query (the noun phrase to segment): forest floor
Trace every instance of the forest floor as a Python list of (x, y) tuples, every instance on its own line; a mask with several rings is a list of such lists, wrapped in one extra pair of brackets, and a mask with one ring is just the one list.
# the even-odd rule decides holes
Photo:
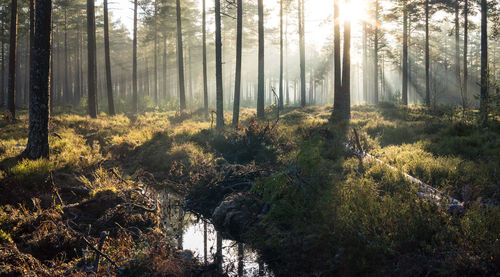
[[(100, 260), (98, 275), (205, 276), (217, 275), (215, 266), (205, 265), (176, 248), (176, 238), (164, 230), (164, 219), (156, 190), (168, 190), (185, 197), (186, 209), (214, 221), (213, 214), (222, 201), (241, 196), (257, 204), (244, 215), (248, 225), (231, 233), (255, 249), (277, 276), (303, 275), (329, 276), (334, 275), (499, 275), (500, 269), (500, 172), (500, 122), (494, 121), (487, 127), (477, 127), (472, 120), (460, 116), (452, 109), (441, 108), (435, 111), (382, 105), (354, 107), (350, 127), (329, 122), (331, 107), (287, 108), (276, 122), (274, 110), (268, 110), (268, 121), (258, 122), (252, 118), (253, 110), (243, 110), (241, 127), (215, 131), (199, 110), (183, 115), (156, 112), (133, 116), (101, 116), (95, 120), (72, 114), (56, 114), (50, 122), (51, 160), (28, 161), (17, 158), (27, 143), (27, 115), (22, 115), (14, 124), (0, 119), (0, 275), (85, 275), (96, 270), (94, 262), (98, 247), (106, 257)], [(403, 172), (409, 174), (463, 202), (466, 210), (462, 213), (453, 213), (420, 197), (417, 188), (404, 177)], [(344, 142), (360, 147), (399, 171), (373, 161), (361, 160), (345, 148)]]

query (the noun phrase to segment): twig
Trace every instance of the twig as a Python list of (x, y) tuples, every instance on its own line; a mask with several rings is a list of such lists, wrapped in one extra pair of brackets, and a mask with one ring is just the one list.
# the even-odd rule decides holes
[[(102, 231), (100, 235), (100, 240), (98, 248), (100, 252), (101, 251), (104, 243), (109, 233), (105, 231)], [(98, 251), (96, 257), (94, 264), (94, 269), (97, 274), (98, 272), (99, 262), (100, 258), (100, 254)]]
[(82, 236), (82, 238), (86, 244), (92, 248), (95, 252), (99, 254), (105, 258), (120, 272), (124, 270), (124, 268), (120, 267), (107, 255), (98, 249), (89, 242), (86, 238)]
[(64, 206), (65, 205), (56, 187), (54, 182), (52, 170), (50, 173), (50, 178), (51, 184), (53, 188), (53, 189), (57, 196), (62, 206)]

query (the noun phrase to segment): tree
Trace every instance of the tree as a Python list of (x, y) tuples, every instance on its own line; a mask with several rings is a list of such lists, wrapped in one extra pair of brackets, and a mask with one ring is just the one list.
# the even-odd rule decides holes
[(87, 25), (88, 47), (88, 112), (91, 118), (97, 118), (97, 104), (96, 81), (97, 77), (96, 68), (96, 44), (95, 21), (95, 13), (94, 0), (87, 0)]
[(468, 28), (469, 22), (468, 18), (469, 10), (469, 5), (468, 0), (465, 0), (464, 5), (464, 38), (463, 61), (463, 74), (462, 97), (462, 101), (463, 109), (465, 110), (467, 106), (468, 98), (468, 52), (467, 54), (468, 48)]
[(300, 65), (300, 69), (301, 91), (301, 106), (305, 108), (306, 102), (306, 91), (305, 56), (305, 34), (304, 27), (305, 29), (304, 18), (304, 0), (298, 0), (298, 5), (299, 31)]
[(31, 83), (29, 129), (28, 143), (23, 155), (30, 159), (49, 158), (49, 152), (48, 128), (49, 116), (50, 57), (51, 53), (51, 20), (52, 0), (36, 0), (36, 18), (35, 37), (33, 51), (33, 66), (31, 69)]
[(378, 105), (379, 101), (379, 81), (378, 70), (379, 66), (378, 62), (379, 44), (379, 1), (375, 0), (375, 20), (374, 41), (374, 100), (375, 100), (373, 104)]
[(263, 0), (258, 0), (258, 84), (257, 107), (257, 116), (262, 119), (265, 117), (264, 102), (264, 96), (265, 98), (264, 91), (265, 82), (264, 69), (265, 58), (264, 47), (264, 11)]
[[(237, 49), (236, 54), (236, 61), (235, 84), (234, 100), (233, 121), (233, 125), (237, 127), (239, 120), (240, 99), (241, 89), (241, 78), (242, 56), (242, 37), (243, 15), (243, 11), (242, 0), (237, 0), (237, 40), (236, 45)], [(279, 92), (282, 93), (282, 87)]]
[(108, 106), (108, 111), (111, 116), (115, 115), (114, 103), (113, 98), (113, 90), (111, 70), (110, 50), (109, 35), (109, 30), (108, 7), (108, 0), (104, 0), (104, 36), (105, 52), (106, 82), (107, 86)]
[(341, 110), (342, 100), (342, 92), (341, 87), (342, 83), (341, 76), (341, 72), (340, 37), (339, 11), (339, 5), (338, 0), (334, 0), (334, 19), (333, 17), (334, 25), (334, 114)]
[(203, 50), (202, 48), (203, 54), (203, 90), (204, 106), (204, 110), (205, 118), (208, 119), (208, 90), (207, 69), (207, 56), (206, 35), (206, 0), (203, 0), (203, 4), (202, 27), (202, 38)]
[(342, 115), (344, 120), (350, 120), (350, 88), (351, 82), (350, 84), (351, 59), (350, 55), (351, 55), (350, 51), (351, 45), (351, 24), (350, 19), (346, 19), (344, 23), (344, 45), (343, 60), (342, 81), (342, 85), (341, 89), (343, 96), (342, 110), (343, 114)]
[(15, 98), (16, 96), (16, 65), (17, 43), (17, 0), (12, 0), (11, 3), (10, 41), (9, 50), (9, 64), (8, 87), (8, 109), (13, 120), (15, 120), (16, 116)]
[(425, 103), (427, 107), (430, 107), (431, 103), (430, 98), (430, 67), (429, 34), (429, 0), (425, 0), (425, 86), (426, 90), (425, 95)]
[(488, 45), (487, 22), (487, 0), (481, 0), (481, 70), (480, 107), (480, 114), (479, 121), (481, 125), (485, 125), (487, 123), (489, 110), (488, 109)]
[(180, 102), (180, 110), (182, 111), (186, 109), (185, 83), (184, 72), (183, 44), (182, 37), (182, 28), (181, 11), (181, 7), (180, 0), (176, 0), (176, 10), (177, 32), (177, 44), (178, 66), (179, 92)]
[(216, 56), (216, 106), (217, 110), (216, 121), (216, 125), (217, 129), (221, 129), (224, 127), (224, 123), (223, 108), (224, 110), (223, 101), (223, 96), (222, 63), (222, 44), (221, 25), (221, 21), (220, 0), (215, 0), (215, 12), (216, 36), (215, 40)]
[(403, 105), (408, 105), (408, 11), (407, 0), (403, 0), (403, 47), (402, 70), (402, 99)]
[(283, 25), (283, 0), (280, 0), (280, 67), (279, 88), (279, 102), (278, 107), (279, 109), (283, 109), (284, 104), (283, 97), (283, 85), (284, 65), (283, 47), (284, 49), (283, 30), (284, 26)]
[(134, 0), (134, 17), (133, 22), (134, 20), (133, 27), (133, 62), (132, 77), (132, 91), (133, 89), (132, 96), (132, 112), (137, 114), (138, 110), (138, 96), (137, 69), (137, 23), (138, 4), (138, 0)]

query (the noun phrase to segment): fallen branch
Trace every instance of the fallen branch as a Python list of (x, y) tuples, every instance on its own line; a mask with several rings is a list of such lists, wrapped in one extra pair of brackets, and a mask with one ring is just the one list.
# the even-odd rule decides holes
[[(447, 211), (458, 211), (459, 213), (463, 212), (464, 208), (464, 203), (440, 191), (418, 179), (406, 173), (402, 172), (403, 176), (409, 181), (414, 184), (418, 186), (421, 190), (417, 195), (422, 198), (440, 205), (445, 199), (449, 201), (450, 204), (447, 205)], [(400, 172), (397, 168), (386, 163), (372, 155), (362, 151), (358, 150), (345, 142), (344, 146), (359, 157), (365, 159), (372, 160), (395, 171)]]
[(107, 255), (98, 249), (89, 242), (86, 238), (82, 236), (82, 238), (87, 245), (91, 247), (94, 251), (108, 260), (115, 268), (117, 270), (120, 272), (124, 271), (124, 268), (120, 267)]

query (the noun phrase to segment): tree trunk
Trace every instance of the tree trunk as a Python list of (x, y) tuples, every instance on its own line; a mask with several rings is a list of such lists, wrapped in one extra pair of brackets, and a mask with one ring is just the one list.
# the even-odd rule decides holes
[(425, 101), (426, 106), (429, 107), (431, 106), (430, 93), (430, 63), (429, 42), (429, 0), (425, 0), (425, 79), (426, 77), (425, 86), (426, 86)]
[(133, 26), (134, 24), (133, 31), (133, 59), (132, 88), (133, 92), (132, 99), (132, 112), (137, 114), (138, 110), (138, 90), (137, 69), (137, 22), (138, 4), (138, 0), (134, 0), (134, 21)]
[(350, 66), (351, 59), (351, 55), (350, 51), (351, 45), (351, 23), (348, 18), (344, 23), (344, 43), (343, 62), (342, 81), (343, 105), (343, 119), (348, 120), (350, 119), (350, 78), (351, 64)]
[(369, 100), (368, 93), (368, 55), (367, 51), (368, 51), (367, 43), (367, 39), (368, 35), (367, 34), (368, 30), (366, 21), (363, 21), (363, 38), (362, 36), (363, 44), (363, 58), (362, 56), (363, 62), (363, 66), (362, 64), (363, 70), (363, 98), (366, 103), (370, 103), (371, 101)]
[(340, 40), (341, 42), (340, 36), (339, 13), (339, 5), (338, 0), (334, 0), (334, 20), (333, 18), (334, 24), (334, 113), (339, 114), (342, 108), (342, 88), (341, 69)]
[[(30, 20), (29, 43), (30, 47), (29, 54), (29, 74), (32, 74), (30, 73), (33, 67), (33, 52), (34, 46), (35, 26), (35, 5), (34, 0), (30, 0), (29, 12)], [(29, 78), (29, 82), (28, 89), (29, 93), (31, 93), (32, 82), (31, 78)]]
[(115, 111), (113, 97), (113, 88), (112, 83), (111, 66), (110, 53), (109, 32), (109, 28), (108, 5), (108, 0), (104, 0), (104, 41), (105, 47), (106, 79), (107, 89), (108, 107), (108, 111), (111, 116), (115, 115)]
[(178, 71), (179, 87), (180, 107), (181, 112), (186, 109), (185, 83), (184, 72), (183, 46), (182, 37), (182, 28), (181, 11), (180, 0), (176, 0), (176, 4), (177, 38), (177, 43), (178, 65)]
[(8, 109), (12, 120), (15, 120), (16, 116), (15, 98), (16, 92), (16, 65), (17, 43), (17, 0), (11, 0), (11, 16), (10, 35), (9, 58), (9, 65), (8, 88)]
[(207, 68), (207, 57), (206, 36), (206, 0), (203, 0), (203, 14), (202, 25), (203, 31), (202, 29), (203, 49), (203, 84), (204, 110), (205, 118), (208, 119), (208, 89)]
[(283, 24), (283, 0), (280, 0), (280, 63), (279, 92), (279, 104), (278, 108), (282, 110), (284, 105), (283, 96), (283, 79), (284, 69), (283, 62), (284, 64), (283, 47), (284, 49), (283, 32), (284, 27)]
[(168, 91), (167, 93), (168, 83), (168, 78), (167, 73), (168, 75), (167, 68), (167, 36), (166, 32), (164, 32), (163, 37), (163, 62), (162, 66), (163, 68), (163, 87), (162, 89), (165, 99), (167, 99)]
[(69, 69), (68, 50), (68, 42), (67, 38), (68, 34), (67, 23), (67, 9), (68, 8), (64, 7), (64, 72), (64, 95), (65, 103), (71, 103), (72, 98), (69, 80)]
[[(243, 7), (242, 0), (237, 0), (237, 46), (236, 61), (235, 84), (234, 102), (233, 117), (233, 125), (237, 127), (239, 120), (240, 99), (241, 89), (241, 78), (242, 56), (242, 36), (243, 14)], [(281, 88), (280, 92), (282, 90), (282, 86)]]
[(2, 58), (0, 73), (0, 107), (3, 107), (5, 104), (5, 88), (4, 90), (5, 82), (5, 51), (4, 42), (3, 38), (5, 33), (4, 24), (3, 20), (2, 22), (2, 26), (1, 51), (1, 60)]
[(35, 40), (33, 52), (33, 66), (31, 70), (31, 80), (32, 86), (30, 96), (29, 134), (27, 147), (23, 154), (27, 158), (31, 159), (48, 158), (49, 154), (48, 128), (49, 116), (49, 87), (51, 44), (50, 46), (51, 36), (51, 20), (52, 0), (37, 0), (36, 7), (36, 27)]
[(469, 11), (468, 4), (468, 0), (465, 0), (464, 7), (464, 39), (463, 60), (463, 78), (462, 99), (462, 103), (464, 111), (467, 107), (468, 103), (468, 47), (468, 15)]
[(480, 105), (480, 119), (479, 117), (480, 124), (484, 125), (487, 123), (488, 119), (489, 110), (488, 105), (488, 97), (489, 99), (488, 90), (488, 48), (487, 25), (487, 0), (481, 0), (481, 74)]
[(297, 0), (299, 1), (298, 6), (299, 6), (298, 10), (299, 16), (299, 36), (300, 58), (300, 68), (301, 90), (301, 107), (305, 107), (306, 103), (306, 91), (305, 56), (305, 34), (304, 27), (305, 29), (304, 18), (304, 0)]
[(216, 37), (215, 39), (216, 57), (216, 106), (217, 110), (216, 121), (216, 125), (217, 129), (221, 129), (224, 127), (223, 104), (223, 84), (222, 73), (223, 75), (222, 66), (222, 46), (221, 23), (220, 4), (220, 0), (215, 0), (215, 19), (216, 29), (215, 33)]
[(263, 0), (258, 0), (258, 84), (257, 107), (257, 116), (262, 119), (265, 118), (264, 102), (265, 100), (265, 85), (264, 66), (265, 62), (264, 43), (264, 9)]
[(377, 105), (379, 104), (379, 74), (378, 70), (379, 66), (378, 62), (379, 42), (379, 23), (378, 19), (379, 15), (379, 1), (377, 0), (375, 2), (375, 16), (374, 49), (374, 104)]
[(461, 83), (460, 64), (460, 44), (459, 46), (460, 41), (459, 30), (460, 30), (459, 19), (459, 1), (461, 0), (456, 0), (455, 7), (455, 71), (456, 77), (457, 83), (456, 81), (457, 87), (457, 91), (461, 91)]
[(407, 0), (404, 0), (403, 11), (403, 49), (402, 72), (402, 101), (403, 105), (407, 106), (408, 104), (408, 19)]
[(87, 0), (87, 25), (88, 47), (88, 112), (91, 118), (97, 118), (97, 110), (96, 77), (96, 42), (95, 21), (94, 0)]
[(154, 14), (153, 18), (154, 26), (154, 87), (153, 91), (154, 95), (154, 99), (155, 105), (158, 105), (158, 98), (159, 100), (158, 91), (158, 61), (157, 63), (158, 55), (158, 41), (157, 14), (158, 16), (157, 1), (159, 0), (154, 0)]

